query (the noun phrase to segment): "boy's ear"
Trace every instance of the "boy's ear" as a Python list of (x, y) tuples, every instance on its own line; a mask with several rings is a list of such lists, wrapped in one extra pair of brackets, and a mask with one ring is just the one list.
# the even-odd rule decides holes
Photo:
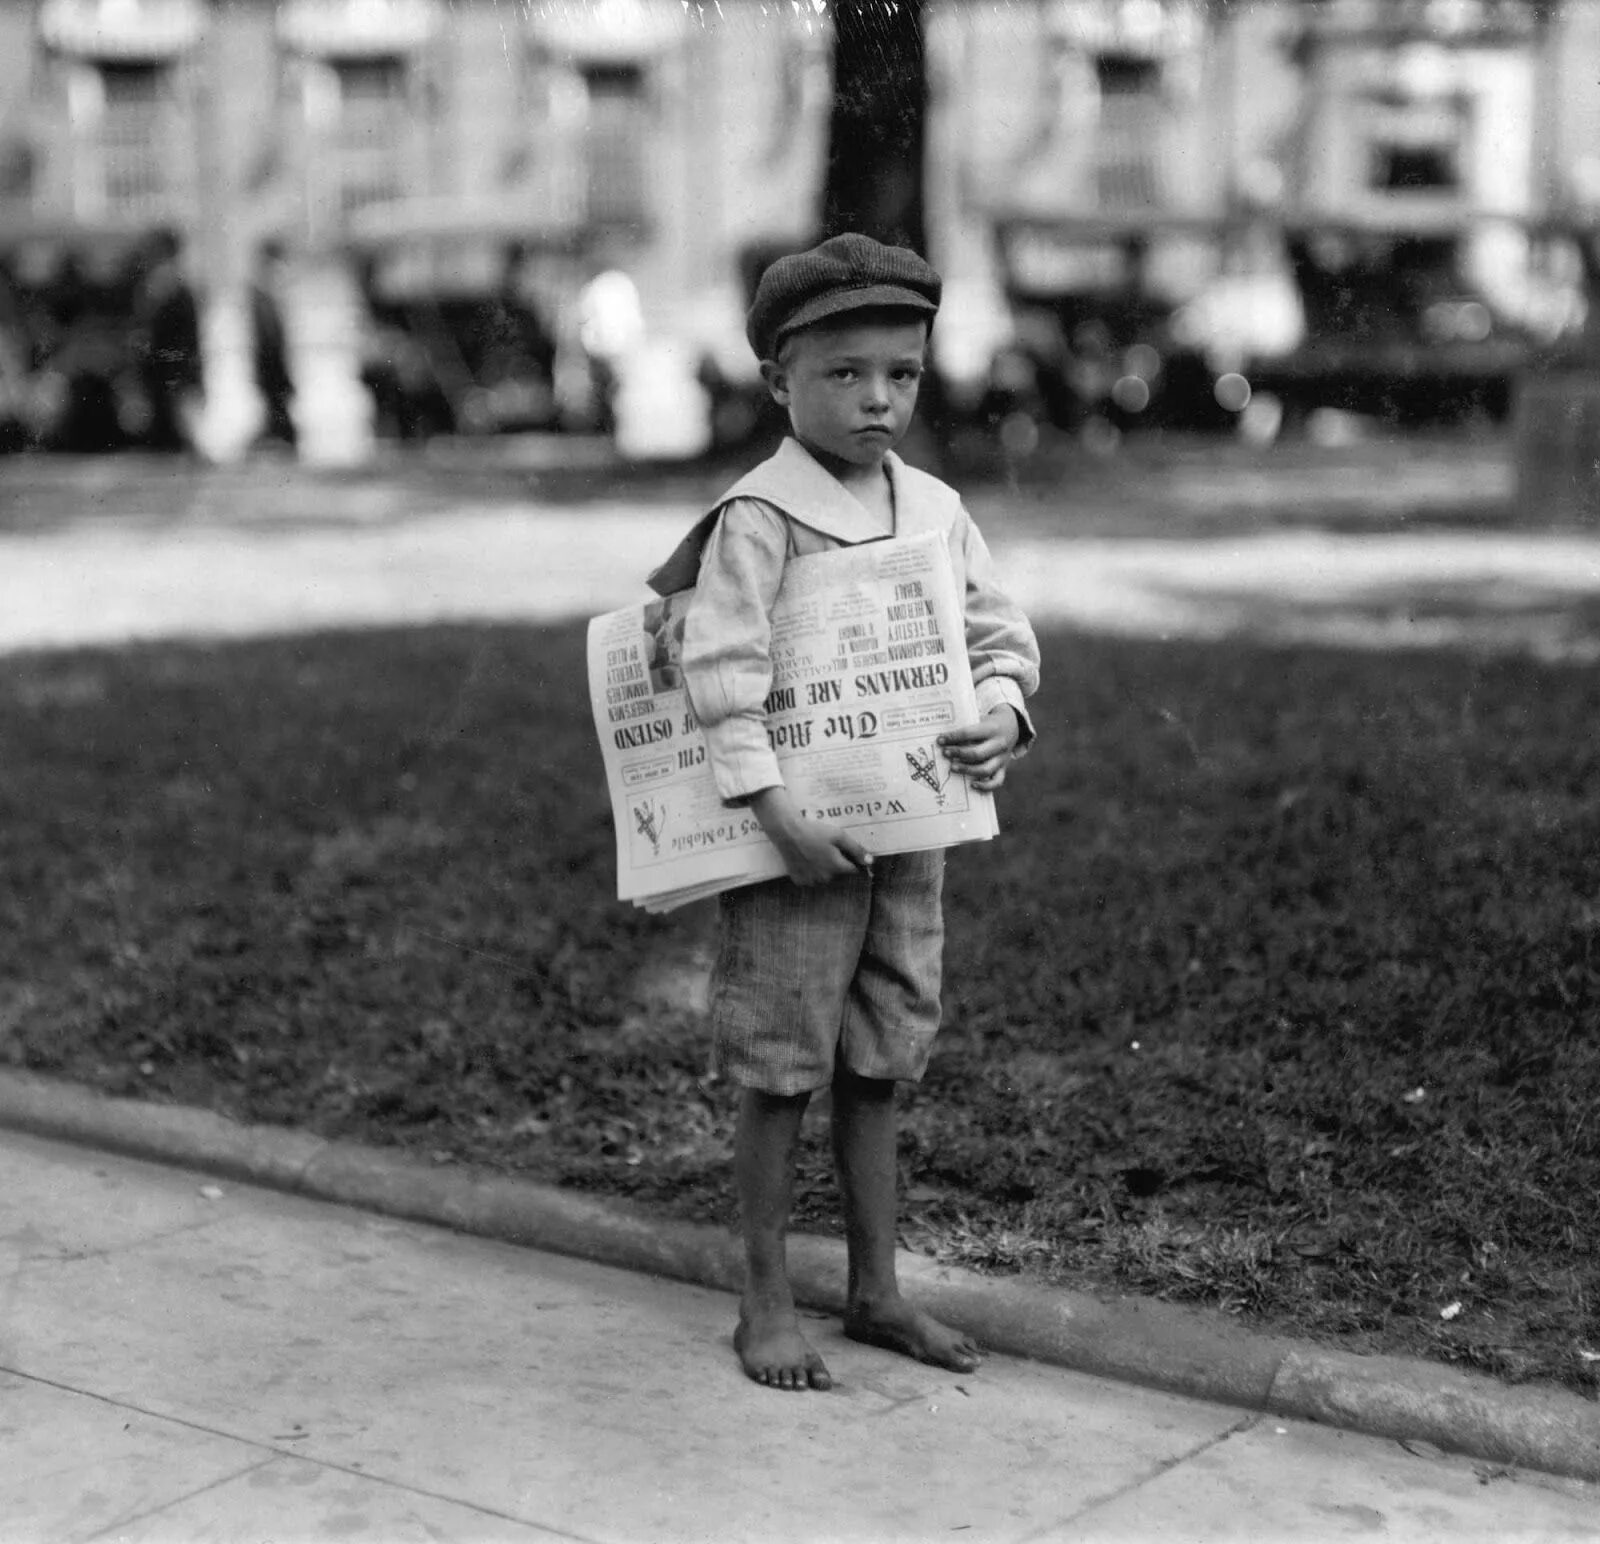
[(763, 360), (760, 364), (760, 373), (774, 401), (781, 406), (788, 407), (790, 394), (787, 368), (775, 360)]

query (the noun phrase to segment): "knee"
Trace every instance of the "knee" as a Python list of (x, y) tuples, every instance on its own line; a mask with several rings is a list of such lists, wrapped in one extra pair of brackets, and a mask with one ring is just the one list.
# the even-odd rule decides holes
[(857, 1105), (892, 1102), (896, 1085), (893, 1080), (869, 1077), (856, 1073), (841, 1063), (836, 1065), (832, 1082), (832, 1093), (836, 1102), (845, 1101)]
[(747, 1117), (759, 1120), (777, 1120), (802, 1115), (811, 1098), (811, 1093), (806, 1091), (795, 1094), (780, 1094), (747, 1087), (743, 1092), (742, 1107)]

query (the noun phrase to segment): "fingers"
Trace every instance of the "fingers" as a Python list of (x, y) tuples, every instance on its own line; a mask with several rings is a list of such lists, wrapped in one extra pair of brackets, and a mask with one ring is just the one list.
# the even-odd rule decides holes
[(869, 871), (873, 862), (872, 854), (856, 839), (847, 833), (841, 832), (836, 840), (836, 848), (849, 862), (853, 868), (863, 871)]
[(959, 761), (952, 758), (951, 765), (953, 771), (971, 780), (975, 786), (981, 789), (991, 783), (995, 786), (1004, 779), (1006, 769), (1012, 759), (1011, 751), (998, 748), (985, 757), (970, 756)]
[(968, 769), (1008, 758), (1012, 747), (1008, 738), (991, 724), (982, 723), (952, 731), (940, 738), (940, 744), (948, 761), (956, 769)]
[(1004, 768), (1013, 757), (1018, 735), (1016, 715), (1010, 709), (1000, 709), (975, 722), (958, 726), (941, 734), (938, 742), (952, 769), (974, 779), (978, 786)]
[(1010, 758), (1010, 751), (1002, 742), (986, 742), (963, 749), (958, 747), (947, 755), (953, 769), (964, 772), (969, 775), (980, 774), (994, 767), (1005, 765)]
[(986, 759), (1005, 748), (1004, 737), (995, 732), (992, 725), (981, 723), (952, 730), (941, 736), (938, 742), (946, 757), (953, 763)]
[(844, 876), (872, 871), (873, 856), (859, 841), (844, 831), (835, 830), (815, 846), (786, 858), (786, 867), (792, 881), (803, 887), (825, 884)]

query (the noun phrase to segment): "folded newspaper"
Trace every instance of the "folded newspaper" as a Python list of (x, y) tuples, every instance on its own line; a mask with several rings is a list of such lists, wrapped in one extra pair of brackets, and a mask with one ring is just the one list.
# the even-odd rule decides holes
[[(937, 743), (939, 732), (977, 718), (961, 608), (943, 536), (932, 534), (839, 548), (788, 562), (772, 615), (773, 682), (766, 706), (766, 731), (787, 787), (806, 816), (846, 827), (872, 853), (889, 854), (988, 839), (998, 832), (994, 798), (952, 771)], [(619, 897), (656, 912), (784, 873), (782, 859), (748, 808), (723, 803), (715, 787), (705, 741), (683, 687), (681, 665), (684, 618), (693, 592), (688, 590), (594, 618), (588, 628), (588, 677), (616, 830)]]

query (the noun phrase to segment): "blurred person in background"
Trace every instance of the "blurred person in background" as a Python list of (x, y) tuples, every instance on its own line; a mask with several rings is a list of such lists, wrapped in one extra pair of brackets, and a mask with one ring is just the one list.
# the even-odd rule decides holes
[(630, 275), (621, 269), (598, 265), (579, 293), (577, 310), (579, 342), (587, 365), (586, 396), (582, 411), (593, 431), (610, 435), (616, 431), (616, 401), (623, 372), (644, 341), (645, 326), (639, 292)]
[(46, 447), (82, 454), (123, 449), (146, 422), (145, 400), (135, 378), (130, 344), (128, 282), (123, 272), (113, 272), (105, 253), (79, 252), (68, 245), (49, 254), (36, 305), (43, 366), (39, 390), (42, 437)]
[(528, 290), (526, 282), (530, 253), (520, 241), (505, 247), (497, 290), (480, 312), (476, 340), (476, 373), (481, 384), (502, 399), (498, 417), (503, 426), (526, 428), (546, 425), (554, 419), (554, 384), (557, 348), (555, 336)]
[(407, 441), (422, 440), (451, 428), (452, 410), (422, 342), (414, 334), (405, 305), (387, 295), (384, 259), (376, 252), (362, 252), (353, 257), (353, 275), (362, 313), (360, 381), (372, 397), (378, 435)]
[(281, 304), (286, 254), (281, 243), (271, 238), (259, 247), (250, 285), (253, 380), (262, 401), (264, 416), (257, 443), (278, 442), (293, 448), (298, 437), (290, 406), (295, 394)]
[(149, 419), (142, 441), (151, 448), (166, 451), (184, 450), (191, 444), (188, 424), (204, 385), (198, 305), (182, 271), (182, 241), (174, 231), (160, 229), (149, 240), (143, 252), (134, 303), (136, 356), (140, 381), (147, 399)]

